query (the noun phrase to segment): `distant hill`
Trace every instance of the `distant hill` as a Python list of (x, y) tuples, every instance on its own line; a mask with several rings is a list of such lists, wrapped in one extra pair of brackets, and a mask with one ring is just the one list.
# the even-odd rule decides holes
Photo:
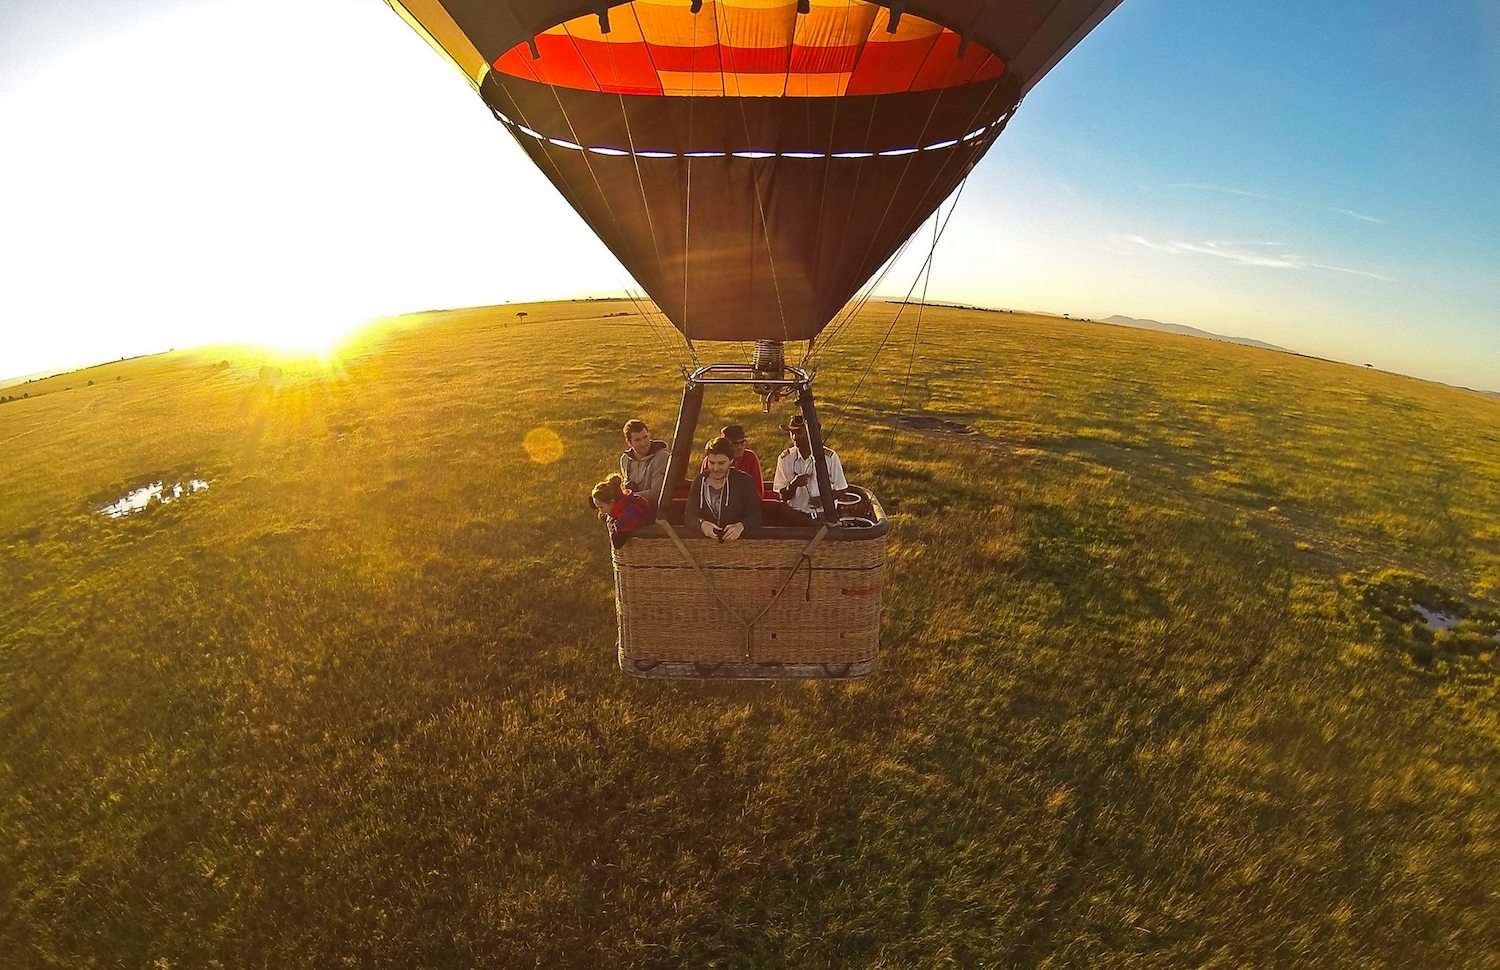
[(14, 386), (23, 384), (53, 376), (59, 376), (60, 372), (41, 371), (35, 373), (0, 379), (0, 390)]
[(1284, 352), (1291, 352), (1286, 348), (1250, 338), (1223, 335), (1180, 324), (1166, 323), (1154, 320), (1133, 318), (1121, 315), (1113, 315), (1099, 322), (1119, 325), (1223, 341), (1248, 346)]

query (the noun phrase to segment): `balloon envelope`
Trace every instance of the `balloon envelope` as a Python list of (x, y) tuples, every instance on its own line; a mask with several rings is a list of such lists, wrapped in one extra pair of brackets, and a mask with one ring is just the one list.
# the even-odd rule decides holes
[(692, 340), (811, 339), (951, 192), (994, 142), (1022, 95), (1120, 1), (1113, 0), (937, 0), (888, 6), (857, 0), (802, 0), (729, 0), (644, 0), (585, 8), (552, 0), (387, 0), (466, 75), (495, 114), (680, 331)]

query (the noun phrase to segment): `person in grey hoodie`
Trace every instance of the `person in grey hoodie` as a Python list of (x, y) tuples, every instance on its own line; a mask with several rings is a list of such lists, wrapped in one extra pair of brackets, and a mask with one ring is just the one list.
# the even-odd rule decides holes
[(620, 474), (628, 491), (648, 497), (655, 504), (666, 476), (670, 454), (666, 442), (654, 439), (649, 428), (641, 419), (632, 419), (624, 425), (623, 431), (628, 447), (620, 456)]

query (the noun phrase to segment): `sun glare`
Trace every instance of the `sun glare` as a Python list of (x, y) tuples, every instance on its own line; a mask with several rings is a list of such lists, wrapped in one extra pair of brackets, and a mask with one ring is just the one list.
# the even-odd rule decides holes
[(305, 322), (268, 329), (253, 336), (253, 342), (281, 356), (294, 357), (332, 357), (340, 346), (347, 342), (362, 325), (336, 321), (322, 324)]

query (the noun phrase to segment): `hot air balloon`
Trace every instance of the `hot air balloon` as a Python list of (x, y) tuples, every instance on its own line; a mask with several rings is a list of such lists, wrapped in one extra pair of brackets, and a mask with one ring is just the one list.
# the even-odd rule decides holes
[[(671, 464), (660, 496), (661, 526), (615, 551), (621, 667), (644, 676), (857, 677), (874, 670), (878, 657), (886, 521), (875, 496), (857, 488), (843, 498), (859, 516), (843, 517), (828, 476), (809, 372), (785, 362), (786, 343), (815, 340), (862, 286), (957, 187), (997, 138), (1027, 92), (1121, 0), (593, 0), (386, 0), (465, 75), (488, 107), (695, 350), (701, 342), (755, 341), (751, 364), (702, 364), (686, 376)], [(824, 524), (813, 530), (767, 529), (753, 540), (719, 544), (682, 540), (674, 528), (671, 503), (685, 477), (705, 387), (747, 384), (765, 399), (795, 398), (811, 434)]]

